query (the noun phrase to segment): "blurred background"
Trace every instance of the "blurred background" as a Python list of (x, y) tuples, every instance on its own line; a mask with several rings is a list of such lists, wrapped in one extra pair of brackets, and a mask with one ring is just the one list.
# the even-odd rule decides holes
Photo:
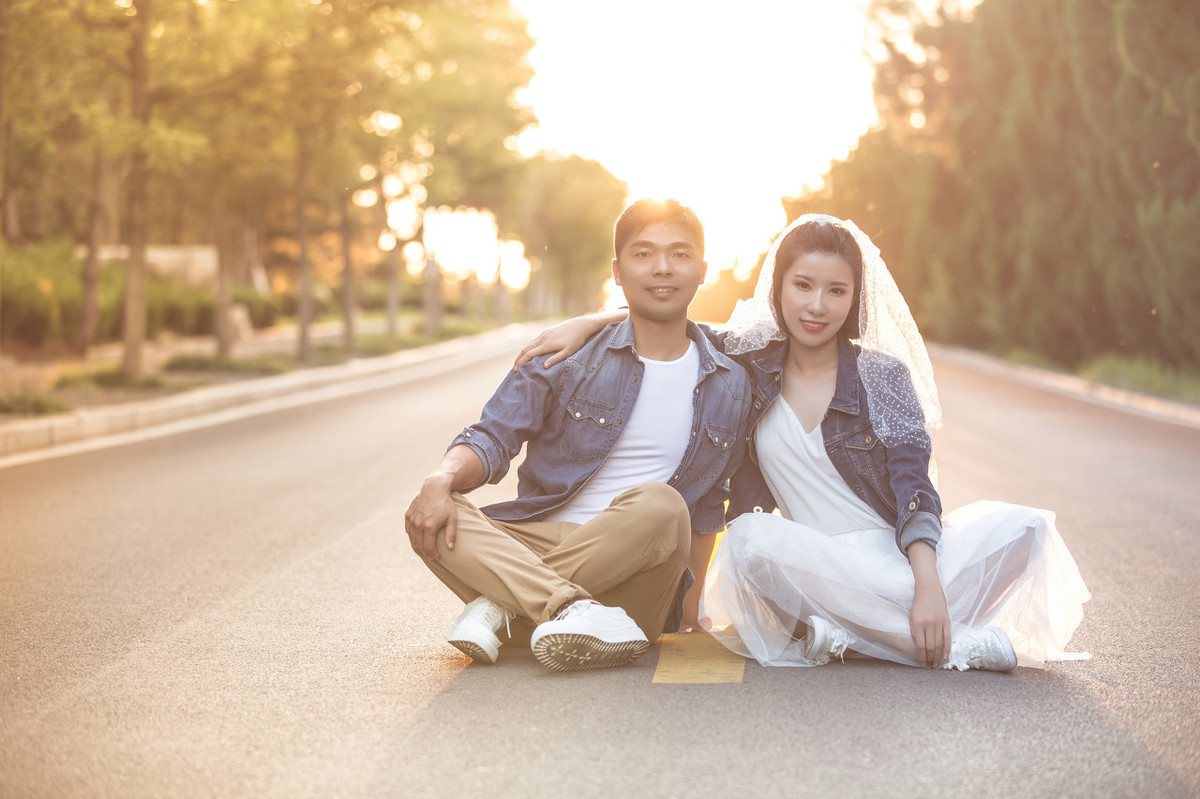
[[(238, 342), (285, 329), (290, 366), (323, 361), (322, 347), (367, 355), (518, 320), (587, 312), (610, 302), (611, 225), (628, 200), (671, 195), (697, 208), (708, 233), (709, 280), (693, 306), (693, 318), (723, 322), (739, 297), (749, 296), (770, 239), (794, 216), (814, 210), (852, 219), (877, 241), (926, 337), (1200, 403), (1200, 29), (1200, 4), (1186, 0), (913, 0), (746, 2), (473, 0), (0, 0), (0, 364), (19, 413), (38, 406), (21, 364), (92, 364), (98, 351), (114, 353), (113, 383), (146, 381), (165, 364), (145, 355), (154, 341), (204, 341), (186, 366), (234, 369)], [(65, 379), (58, 366), (39, 372), (41, 383)]]

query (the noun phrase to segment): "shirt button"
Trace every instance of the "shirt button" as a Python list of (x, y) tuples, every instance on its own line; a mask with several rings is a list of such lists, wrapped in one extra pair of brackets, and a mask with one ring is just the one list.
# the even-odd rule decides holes
[(908, 508), (910, 511), (914, 511), (917, 507), (917, 503), (915, 501), (909, 503)]
[(575, 418), (581, 418), (581, 413), (579, 412), (577, 412), (574, 414)]
[(872, 437), (868, 435), (868, 436), (865, 437), (865, 443), (870, 444), (872, 440)]
[(695, 394), (699, 394), (700, 392), (700, 391), (699, 387), (697, 387), (694, 392)]
[(697, 437), (696, 436), (696, 431), (692, 431), (691, 436), (693, 438)]
[(727, 449), (728, 445), (728, 442), (726, 442), (722, 444), (723, 449)]
[(777, 373), (774, 377), (774, 382), (778, 383), (780, 380), (780, 375), (778, 374)]
[(603, 418), (601, 418), (598, 420), (599, 424), (603, 425), (605, 423), (605, 419)]
[(673, 476), (672, 481), (677, 481), (679, 477), (679, 475), (677, 474)]
[(754, 514), (755, 513), (762, 513), (764, 509), (760, 506), (755, 505), (753, 509)]
[(761, 409), (761, 404), (758, 400), (754, 402), (754, 407), (756, 410)]
[(468, 438), (472, 437), (471, 436), (471, 434), (469, 431), (465, 433), (465, 437)]

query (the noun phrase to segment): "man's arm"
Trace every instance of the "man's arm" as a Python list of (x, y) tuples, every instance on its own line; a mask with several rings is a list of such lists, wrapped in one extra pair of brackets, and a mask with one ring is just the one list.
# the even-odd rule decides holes
[(425, 478), (417, 495), (410, 504), (405, 515), (405, 525), (413, 550), (426, 559), (438, 560), (437, 535), (444, 529), (447, 549), (454, 549), (456, 534), (456, 513), (451, 493), (476, 487), (484, 481), (484, 465), (478, 454), (468, 446), (459, 444), (453, 447), (445, 454), (434, 471)]

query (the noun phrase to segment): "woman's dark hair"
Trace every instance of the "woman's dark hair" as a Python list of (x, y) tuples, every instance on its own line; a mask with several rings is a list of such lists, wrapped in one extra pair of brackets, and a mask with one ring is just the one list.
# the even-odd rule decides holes
[(791, 230), (780, 244), (776, 253), (772, 293), (772, 307), (781, 330), (786, 333), (787, 329), (782, 315), (781, 296), (784, 277), (797, 258), (810, 253), (821, 253), (840, 256), (851, 266), (854, 281), (852, 305), (846, 320), (839, 332), (842, 337), (857, 338), (860, 330), (859, 320), (863, 262), (861, 249), (850, 231), (832, 221), (817, 219), (802, 224)]

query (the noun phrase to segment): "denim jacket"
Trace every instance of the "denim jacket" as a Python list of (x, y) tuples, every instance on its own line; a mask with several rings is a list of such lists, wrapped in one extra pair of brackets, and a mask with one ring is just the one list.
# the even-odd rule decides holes
[[(571, 357), (546, 369), (539, 358), (508, 374), (484, 408), (480, 421), (465, 428), (449, 446), (464, 444), (472, 448), (484, 463), (485, 483), (496, 483), (504, 477), (523, 443), (528, 453), (518, 469), (518, 498), (481, 508), (488, 516), (500, 520), (536, 520), (567, 503), (608, 458), (637, 399), (645, 366), (636, 356), (632, 324), (627, 320), (608, 326)], [(743, 443), (750, 429), (751, 385), (745, 369), (713, 347), (695, 324), (688, 321), (688, 336), (695, 342), (699, 356), (699, 373), (693, 396), (692, 436), (681, 463), (668, 484), (677, 489), (690, 508), (693, 532), (710, 533), (723, 530), (725, 502), (729, 495), (728, 482), (743, 458)]]
[[(836, 390), (821, 425), (826, 450), (837, 471), (851, 489), (896, 529), (896, 543), (903, 553), (915, 541), (923, 540), (936, 547), (941, 535), (941, 500), (928, 475), (932, 446), (926, 435), (923, 445), (898, 444), (888, 448), (877, 437), (870, 422), (865, 393), (857, 369), (858, 346), (840, 337)], [(752, 417), (755, 424), (780, 393), (786, 342), (781, 341), (738, 358), (746, 364), (754, 385)], [(777, 505), (759, 469), (752, 435), (747, 437), (749, 455), (732, 481), (732, 500), (726, 517), (730, 520), (748, 511), (772, 512)], [(719, 347), (725, 334), (709, 332)]]

